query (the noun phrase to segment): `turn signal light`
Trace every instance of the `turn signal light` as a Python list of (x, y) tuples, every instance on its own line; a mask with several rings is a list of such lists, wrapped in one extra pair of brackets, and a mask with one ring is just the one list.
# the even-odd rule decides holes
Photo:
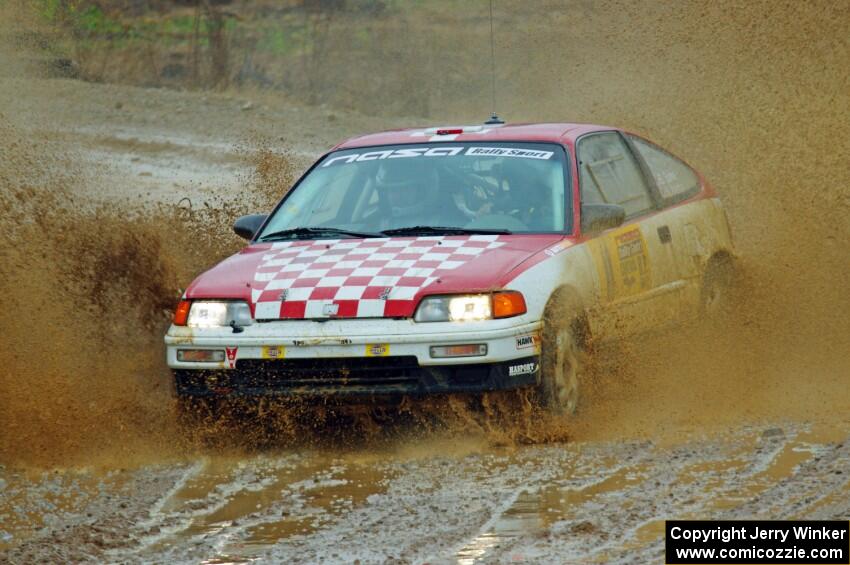
[(186, 326), (191, 306), (191, 302), (187, 300), (181, 300), (178, 304), (175, 311), (173, 319), (173, 324), (177, 326)]
[(504, 291), (493, 294), (493, 318), (503, 318), (515, 316), (523, 314), (527, 312), (527, 307), (523, 295), (517, 291)]

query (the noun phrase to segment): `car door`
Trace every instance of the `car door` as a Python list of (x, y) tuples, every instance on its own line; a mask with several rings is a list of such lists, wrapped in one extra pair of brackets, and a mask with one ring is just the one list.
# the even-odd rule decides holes
[(658, 212), (658, 203), (640, 163), (619, 131), (586, 134), (577, 142), (577, 156), (582, 204), (591, 203), (617, 204), (626, 211), (626, 221), (622, 226), (596, 234), (588, 242), (597, 270), (599, 285), (599, 300), (594, 331), (596, 335), (613, 336), (642, 331), (675, 317), (681, 302), (669, 285), (675, 286), (678, 277), (668, 226)]

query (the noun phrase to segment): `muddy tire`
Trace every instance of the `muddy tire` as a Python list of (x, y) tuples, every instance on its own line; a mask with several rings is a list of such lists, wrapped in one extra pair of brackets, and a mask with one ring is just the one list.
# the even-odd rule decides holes
[(736, 276), (734, 263), (732, 258), (727, 256), (716, 256), (710, 262), (705, 271), (701, 293), (701, 317), (713, 321), (727, 320), (732, 310), (732, 295), (734, 291)]
[(578, 323), (572, 318), (566, 315), (563, 308), (556, 308), (546, 316), (543, 335), (541, 373), (541, 381), (537, 391), (540, 407), (551, 413), (561, 415), (571, 415), (575, 413), (579, 402), (580, 385), (586, 365), (586, 352), (582, 346)]

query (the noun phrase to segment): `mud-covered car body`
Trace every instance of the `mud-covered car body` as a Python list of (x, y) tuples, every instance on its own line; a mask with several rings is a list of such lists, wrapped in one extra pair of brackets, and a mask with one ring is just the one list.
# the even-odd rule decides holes
[[(540, 385), (543, 335), (558, 301), (557, 315), (576, 327), (582, 342), (617, 337), (695, 316), (705, 305), (705, 278), (712, 265), (733, 255), (731, 235), (722, 205), (709, 184), (686, 164), (642, 138), (614, 128), (582, 124), (535, 124), (398, 130), (359, 137), (343, 142), (321, 158), (284, 198), (269, 218), (257, 217), (247, 233), (252, 243), (199, 277), (189, 286), (164, 341), (179, 395), (411, 395), (450, 392), (477, 392)], [(378, 230), (383, 181), (392, 162), (403, 162), (426, 186), (435, 215), (449, 214), (456, 230), (423, 229), (436, 224), (407, 221), (407, 231)], [(304, 209), (327, 225), (349, 229), (347, 234), (304, 230)], [(345, 222), (335, 222), (347, 209)]]

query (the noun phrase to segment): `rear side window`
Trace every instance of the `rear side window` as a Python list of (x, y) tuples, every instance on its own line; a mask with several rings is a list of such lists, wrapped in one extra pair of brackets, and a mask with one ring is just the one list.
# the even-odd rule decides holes
[(578, 154), (582, 203), (603, 203), (620, 205), (625, 209), (627, 217), (632, 217), (646, 212), (653, 208), (653, 203), (643, 176), (637, 162), (625, 142), (617, 132), (595, 134), (582, 138), (579, 143)]
[(689, 166), (660, 148), (639, 137), (629, 135), (629, 139), (633, 142), (634, 146), (647, 165), (654, 179), (659, 192), (667, 205), (684, 200), (694, 195), (699, 191), (700, 185), (699, 178)]

